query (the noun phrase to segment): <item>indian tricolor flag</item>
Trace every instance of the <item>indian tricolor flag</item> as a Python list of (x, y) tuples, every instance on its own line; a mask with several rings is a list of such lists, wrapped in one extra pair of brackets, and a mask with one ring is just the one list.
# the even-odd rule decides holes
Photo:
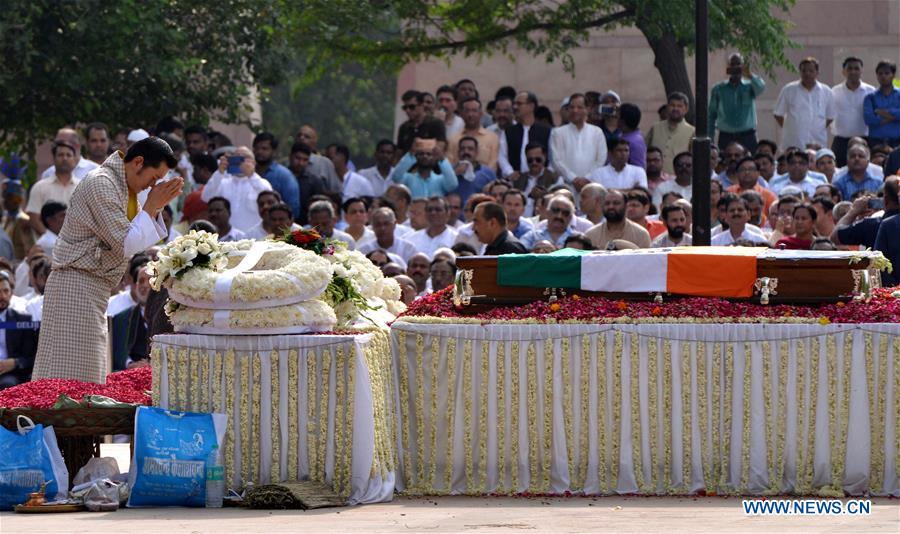
[(665, 249), (644, 249), (617, 251), (585, 251), (574, 249), (563, 249), (551, 254), (506, 255), (498, 257), (498, 286), (514, 286), (569, 288), (600, 292), (667, 293), (696, 296), (750, 298), (757, 275), (757, 256), (767, 249), (757, 247), (678, 247)]

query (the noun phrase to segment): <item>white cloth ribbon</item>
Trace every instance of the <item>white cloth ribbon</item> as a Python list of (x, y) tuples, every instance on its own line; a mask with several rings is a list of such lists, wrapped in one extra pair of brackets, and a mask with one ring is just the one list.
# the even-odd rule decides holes
[(250, 249), (241, 261), (234, 267), (225, 271), (218, 276), (215, 283), (214, 292), (214, 303), (218, 305), (224, 305), (230, 303), (230, 292), (234, 279), (240, 274), (248, 271), (257, 264), (264, 254), (267, 248), (267, 244), (261, 240), (253, 244)]

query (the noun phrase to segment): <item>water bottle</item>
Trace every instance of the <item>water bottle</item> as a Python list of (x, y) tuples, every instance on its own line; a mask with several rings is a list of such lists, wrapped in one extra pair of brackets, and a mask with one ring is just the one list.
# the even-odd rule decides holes
[(206, 507), (211, 508), (221, 508), (223, 504), (224, 484), (224, 468), (220, 462), (218, 445), (213, 445), (206, 466)]

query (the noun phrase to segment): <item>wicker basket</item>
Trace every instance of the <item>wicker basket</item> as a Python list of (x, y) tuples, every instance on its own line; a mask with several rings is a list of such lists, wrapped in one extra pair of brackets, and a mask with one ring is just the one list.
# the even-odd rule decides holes
[(53, 427), (56, 435), (60, 450), (69, 472), (70, 478), (74, 478), (80, 468), (86, 464), (92, 457), (100, 457), (100, 444), (104, 436), (119, 434), (133, 435), (136, 406), (117, 408), (85, 408), (41, 409), (19, 408), (0, 410), (0, 425), (10, 430), (16, 430), (16, 420), (19, 415), (26, 416), (36, 424)]

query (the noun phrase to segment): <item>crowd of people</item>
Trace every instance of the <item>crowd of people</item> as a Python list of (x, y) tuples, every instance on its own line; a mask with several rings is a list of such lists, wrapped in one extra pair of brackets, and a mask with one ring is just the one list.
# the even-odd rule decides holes
[[(101, 123), (59, 130), (52, 144), (53, 163), (28, 190), (17, 176), (4, 177), (2, 192), (4, 232), (0, 232), (0, 321), (41, 320), (44, 284), (53, 265), (53, 248), (66, 217), (67, 204), (80, 180), (112, 154), (152, 135), (167, 141), (179, 163), (170, 174), (185, 177), (183, 194), (163, 210), (169, 241), (194, 228), (217, 233), (220, 240), (261, 239), (306, 226), (361, 252), (401, 285), (405, 303), (453, 283), (457, 256), (552, 252), (562, 248), (610, 250), (691, 245), (694, 127), (688, 122), (689, 98), (672, 92), (649, 131), (641, 132), (642, 110), (613, 91), (576, 93), (562, 101), (557, 118), (534, 92), (504, 86), (487, 102), (470, 79), (434, 91), (408, 90), (400, 98), (407, 117), (395, 139), (374, 142), (371, 167), (357, 168), (348, 147), (339, 143), (320, 147), (317, 130), (304, 124), (282, 152), (280, 139), (267, 131), (256, 135), (250, 147), (236, 146), (224, 134), (168, 116), (152, 128), (111, 131)], [(767, 87), (737, 53), (728, 58), (727, 77), (711, 90), (709, 135), (719, 143), (712, 147), (711, 204), (712, 244), (825, 250), (875, 248), (900, 267), (900, 149), (900, 91), (895, 86), (896, 64), (885, 60), (875, 66), (878, 88), (863, 82), (864, 61), (850, 56), (843, 64), (844, 81), (831, 88), (818, 81), (819, 65), (813, 57), (799, 63), (800, 79), (783, 86), (773, 113), (783, 132), (781, 143), (757, 138), (756, 100)], [(152, 324), (161, 314), (146, 311), (155, 301), (146, 268), (154, 249), (135, 254), (121, 283), (108, 300), (116, 368), (146, 364), (149, 336), (167, 327)], [(0, 344), (0, 389), (28, 380), (36, 340), (18, 335)], [(884, 284), (900, 284), (899, 269), (884, 275)]]

